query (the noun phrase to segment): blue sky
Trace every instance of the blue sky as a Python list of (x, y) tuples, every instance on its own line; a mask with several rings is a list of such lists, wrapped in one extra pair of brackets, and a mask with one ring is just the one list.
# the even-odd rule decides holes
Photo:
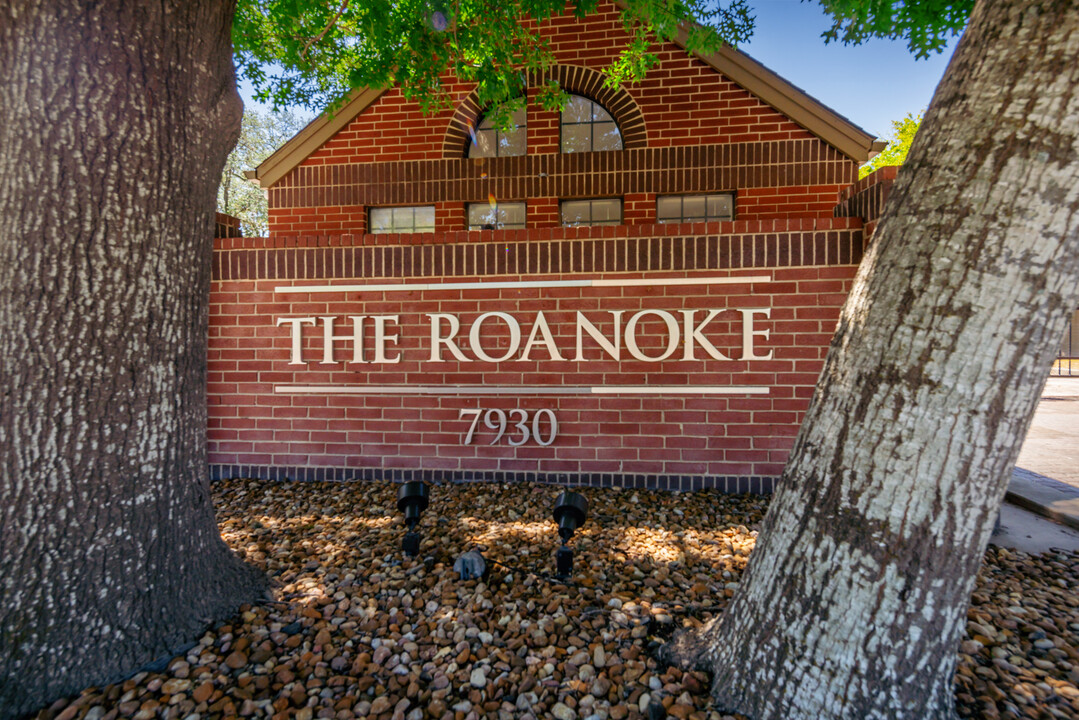
[[(831, 24), (817, 3), (794, 0), (750, 0), (757, 22), (753, 39), (741, 49), (793, 84), (871, 133), (883, 138), (891, 134), (891, 121), (926, 108), (958, 40), (953, 39), (944, 53), (916, 61), (903, 43), (875, 39), (858, 46), (846, 46), (836, 43), (826, 45), (820, 36)], [(254, 106), (248, 83), (241, 82), (240, 91), (248, 107)], [(309, 117), (310, 113), (297, 110), (298, 115)]]
[(876, 39), (859, 46), (847, 46), (836, 43), (825, 45), (821, 35), (831, 24), (819, 4), (792, 0), (750, 0), (757, 21), (753, 39), (739, 48), (790, 82), (868, 131), (884, 138), (891, 134), (891, 121), (926, 108), (951, 56), (958, 39), (952, 39), (944, 53), (917, 61), (903, 43)]

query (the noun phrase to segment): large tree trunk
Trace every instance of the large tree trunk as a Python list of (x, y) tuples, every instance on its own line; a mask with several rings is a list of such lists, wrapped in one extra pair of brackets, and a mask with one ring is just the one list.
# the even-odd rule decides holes
[(213, 208), (222, 165), (239, 131), (241, 110), (231, 62), (230, 29), (233, 1), (100, 2), (16, 0), (0, 3), (0, 716), (18, 715), (62, 694), (123, 675), (191, 638), (210, 620), (263, 593), (263, 579), (233, 556), (217, 532), (210, 496), (205, 448), (206, 335)]
[(738, 592), (719, 620), (699, 634), (684, 636), (667, 648), (672, 659), (714, 672), (713, 695), (722, 708), (760, 719), (952, 718), (956, 651), (972, 586), (1021, 443), (1069, 314), (1079, 298), (1079, 8), (1073, 3), (993, 0), (979, 4), (927, 114), (844, 310), (819, 384)]

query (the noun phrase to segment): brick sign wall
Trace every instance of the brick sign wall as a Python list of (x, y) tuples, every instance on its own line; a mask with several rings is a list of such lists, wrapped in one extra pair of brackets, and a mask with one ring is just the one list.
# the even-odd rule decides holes
[(330, 479), (360, 478), (538, 479), (690, 489), (767, 490), (782, 470), (862, 252), (861, 220), (835, 219), (551, 229), (543, 236), (505, 231), (430, 236), (358, 236), (217, 240), (211, 300), (209, 374), (209, 445), (212, 476)]

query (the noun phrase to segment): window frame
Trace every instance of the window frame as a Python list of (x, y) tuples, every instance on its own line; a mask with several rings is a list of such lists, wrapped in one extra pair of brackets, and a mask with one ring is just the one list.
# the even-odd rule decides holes
[[(601, 197), (599, 198), (576, 198), (560, 199), (559, 205), (560, 227), (588, 227), (619, 226), (624, 224), (624, 199), (621, 197)], [(618, 217), (616, 222), (602, 221), (604, 222), (592, 222), (592, 203), (607, 201), (617, 201), (618, 205)], [(565, 222), (564, 209), (566, 203), (580, 203), (583, 202), (589, 202), (589, 223), (583, 223), (569, 224)]]
[[(664, 224), (707, 222), (731, 222), (735, 220), (737, 212), (737, 197), (735, 192), (725, 192), (688, 193), (661, 195), (656, 195), (656, 224)], [(707, 207), (709, 197), (730, 197), (730, 218), (716, 217), (709, 217)], [(705, 202), (705, 216), (701, 218), (687, 218), (684, 209), (684, 203), (687, 198), (703, 198)], [(668, 200), (674, 198), (680, 199), (680, 212), (677, 218), (661, 219), (659, 207), (661, 200)]]
[[(520, 206), (523, 212), (522, 221), (520, 225), (513, 224), (507, 227), (504, 223), (500, 226), (496, 223), (494, 230), (501, 230), (505, 229), (514, 230), (527, 229), (527, 200), (511, 200), (513, 201), (496, 202), (494, 208), (496, 215), (496, 221), (498, 214), (498, 208), (508, 206)], [(465, 218), (467, 231), (481, 231), (485, 229), (484, 227), (474, 227), (471, 223), (470, 212), (472, 207), (486, 205), (490, 208), (490, 203), (478, 202), (468, 202), (465, 207)]]
[[(587, 96), (571, 93), (569, 98), (581, 98), (591, 103), (588, 122), (565, 123), (563, 119), (565, 114), (565, 108), (559, 112), (559, 154), (578, 154), (582, 152), (620, 152), (625, 150), (625, 144), (620, 124), (603, 104)], [(613, 124), (618, 134), (620, 148), (595, 150), (595, 125), (600, 124), (608, 124), (607, 120), (597, 121), (591, 118), (595, 113), (593, 106), (598, 107), (612, 119), (608, 122)], [(564, 129), (567, 125), (576, 126), (589, 126), (589, 149), (585, 151), (566, 151), (564, 144), (565, 138)]]

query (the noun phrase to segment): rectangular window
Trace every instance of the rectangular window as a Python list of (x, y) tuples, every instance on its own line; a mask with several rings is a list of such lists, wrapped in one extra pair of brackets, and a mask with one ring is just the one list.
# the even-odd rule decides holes
[(717, 221), (729, 221), (734, 219), (734, 193), (722, 193), (720, 194), (663, 196), (657, 198), (657, 222), (664, 223)]
[(410, 233), (433, 232), (435, 228), (435, 206), (410, 206), (408, 207), (391, 207), (371, 208), (369, 214), (369, 232), (377, 234), (386, 233)]
[(620, 198), (611, 198), (607, 199), (573, 200), (561, 201), (561, 217), (563, 226), (619, 225), (622, 221), (622, 202)]
[(526, 225), (526, 202), (499, 202), (494, 204), (488, 203), (472, 203), (468, 205), (468, 230), (496, 229), (524, 229)]

